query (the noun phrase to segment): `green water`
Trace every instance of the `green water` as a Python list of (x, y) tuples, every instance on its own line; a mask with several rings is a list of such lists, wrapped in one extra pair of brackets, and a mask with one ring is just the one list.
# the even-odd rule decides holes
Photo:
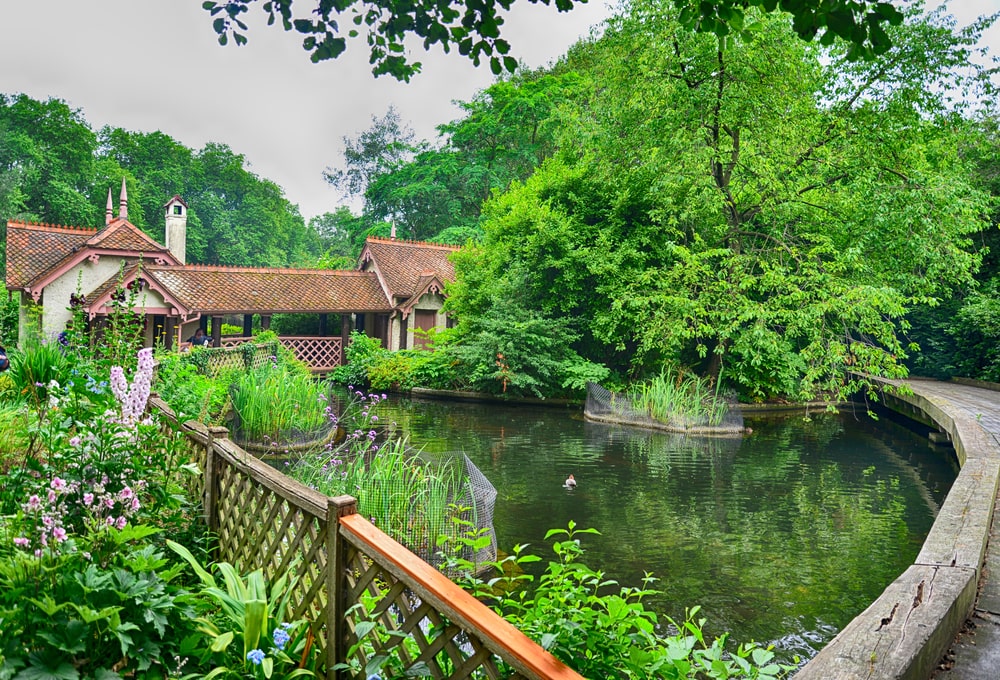
[[(548, 528), (565, 527), (569, 520), (600, 530), (603, 535), (584, 537), (585, 562), (624, 584), (639, 585), (646, 571), (659, 578), (660, 594), (648, 603), (655, 610), (678, 619), (687, 606), (701, 605), (710, 633), (732, 632), (732, 640), (774, 642), (785, 656), (811, 657), (913, 561), (958, 470), (951, 453), (931, 450), (925, 437), (883, 417), (876, 423), (862, 415), (820, 415), (805, 423), (801, 414), (777, 418), (746, 418), (754, 433), (738, 439), (688, 437), (583, 421), (579, 411), (404, 399), (380, 407), (381, 416), (427, 453), (464, 451), (498, 489), (494, 523), (500, 549), (527, 542), (536, 554), (551, 555), (543, 539)], [(580, 484), (571, 491), (562, 486), (571, 472)]]

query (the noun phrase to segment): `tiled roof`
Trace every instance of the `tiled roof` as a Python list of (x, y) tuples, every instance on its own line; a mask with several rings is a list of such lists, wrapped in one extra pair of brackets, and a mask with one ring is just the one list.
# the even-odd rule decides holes
[(160, 252), (167, 252), (166, 248), (155, 241), (128, 221), (119, 218), (114, 220), (88, 240), (87, 245), (94, 247), (149, 253)]
[(7, 257), (6, 286), (11, 289), (22, 289), (38, 277), (51, 269), (68, 256), (75, 252), (98, 232), (93, 229), (85, 229), (44, 224), (27, 223), (10, 221), (7, 225)]
[(432, 272), (443, 281), (455, 281), (454, 268), (447, 256), (459, 249), (457, 246), (369, 237), (364, 248), (375, 262), (393, 296), (402, 297), (410, 297), (417, 291), (422, 275)]
[(203, 313), (215, 314), (248, 312), (289, 313), (329, 312), (336, 313), (378, 311), (389, 312), (391, 307), (378, 283), (376, 275), (371, 272), (293, 269), (263, 269), (198, 265), (176, 266), (147, 266), (143, 270), (174, 295), (186, 308)]

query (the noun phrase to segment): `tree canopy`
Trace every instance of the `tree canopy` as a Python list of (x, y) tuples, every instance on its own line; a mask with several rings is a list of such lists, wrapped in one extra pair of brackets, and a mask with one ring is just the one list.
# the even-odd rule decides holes
[[(313, 62), (336, 58), (347, 49), (347, 39), (366, 39), (375, 76), (387, 74), (407, 82), (422, 66), (407, 55), (407, 37), (419, 38), (425, 51), (438, 44), (445, 53), (454, 48), (477, 65), (486, 60), (494, 74), (516, 71), (517, 61), (510, 55), (511, 45), (501, 34), (505, 12), (511, 8), (515, 0), (300, 0), (293, 10), (293, 0), (268, 0), (261, 5), (270, 26), (278, 22), (284, 29), (304, 36), (302, 44)], [(672, 0), (680, 12), (677, 18), (684, 27), (724, 37), (744, 30), (748, 9), (788, 12), (792, 16), (796, 33), (805, 40), (818, 39), (827, 46), (838, 36), (850, 43), (849, 58), (868, 57), (886, 52), (892, 42), (885, 27), (901, 23), (903, 14), (889, 2), (878, 0)], [(238, 45), (247, 43), (248, 24), (243, 20), (254, 0), (206, 0), (202, 5), (213, 17), (213, 27), (224, 46), (231, 39)], [(528, 0), (548, 5), (552, 2), (564, 13), (586, 0)]]
[(824, 48), (801, 41), (785, 20), (761, 14), (722, 51), (714, 37), (689, 33), (675, 10), (636, 0), (599, 41), (576, 48), (566, 63), (589, 82), (588, 95), (576, 101), (557, 140), (558, 151), (529, 178), (490, 200), (484, 211), (482, 244), (460, 253), (451, 304), (459, 319), (490, 317), (515, 304), (550, 319), (567, 319), (580, 332), (576, 345), (584, 357), (639, 374), (667, 363), (682, 363), (737, 387), (746, 398), (842, 396), (859, 386), (851, 371), (896, 376), (905, 373), (907, 314), (913, 307), (932, 305), (973, 284), (983, 254), (972, 238), (988, 227), (990, 197), (977, 184), (971, 159), (961, 153), (969, 128), (948, 94), (977, 86), (981, 74), (965, 71), (981, 25), (956, 34), (941, 16), (913, 16), (891, 32), (893, 48), (872, 61), (852, 61), (848, 47)]
[(320, 235), (306, 226), (296, 206), (288, 202), (279, 186), (248, 171), (245, 158), (225, 145), (211, 143), (197, 151), (187, 148), (163, 132), (136, 132), (106, 126), (95, 132), (80, 112), (57, 98), (39, 102), (25, 95), (0, 95), (0, 225), (13, 218), (87, 227), (102, 225), (108, 187), (118, 187), (125, 177), (129, 196), (129, 220), (161, 242), (164, 236), (163, 204), (175, 194), (182, 196), (191, 207), (189, 212), (187, 256), (191, 262), (279, 266), (312, 261), (322, 252)]

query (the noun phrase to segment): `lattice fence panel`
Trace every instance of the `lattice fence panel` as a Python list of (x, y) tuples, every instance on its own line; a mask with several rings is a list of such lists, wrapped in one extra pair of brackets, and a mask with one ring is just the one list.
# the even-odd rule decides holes
[(314, 370), (327, 370), (340, 366), (342, 340), (338, 337), (280, 337), (281, 344), (293, 352), (296, 358), (306, 363)]
[(292, 585), (290, 601), (292, 619), (304, 618), (310, 622), (317, 644), (324, 647), (327, 598), (326, 582), (327, 564), (327, 525), (326, 521), (296, 506), (236, 468), (223, 462), (218, 477), (218, 522), (219, 560), (234, 563), (243, 574), (260, 568), (269, 582), (284, 574)]
[(346, 648), (350, 649), (358, 643), (359, 624), (367, 621), (382, 624), (369, 631), (363, 630), (363, 643), (356, 648), (353, 661), (362, 669), (375, 655), (386, 655), (388, 659), (381, 672), (382, 677), (431, 677), (451, 680), (517, 678), (522, 677), (507, 666), (483, 644), (481, 639), (464, 631), (449, 621), (446, 615), (423, 601), (401, 580), (350, 544), (346, 558), (347, 602), (362, 605), (348, 612), (346, 624)]

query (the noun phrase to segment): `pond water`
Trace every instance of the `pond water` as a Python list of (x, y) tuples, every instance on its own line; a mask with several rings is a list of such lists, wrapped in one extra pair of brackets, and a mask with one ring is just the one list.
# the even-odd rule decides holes
[[(745, 438), (692, 437), (585, 421), (577, 410), (402, 398), (380, 406), (382, 422), (391, 422), (424, 453), (464, 451), (497, 488), (494, 526), (501, 551), (524, 542), (545, 559), (552, 554), (543, 537), (550, 528), (565, 528), (569, 521), (600, 530), (601, 536), (583, 536), (584, 562), (624, 584), (638, 586), (647, 571), (657, 577), (660, 592), (646, 604), (662, 615), (683, 618), (686, 607), (700, 604), (711, 634), (730, 632), (733, 641), (774, 642), (785, 657), (811, 657), (913, 561), (958, 470), (951, 451), (931, 450), (926, 437), (883, 417), (876, 423), (863, 414), (814, 414), (807, 423), (801, 413), (779, 417), (745, 417), (753, 432)], [(569, 473), (579, 481), (572, 491), (562, 486)]]

